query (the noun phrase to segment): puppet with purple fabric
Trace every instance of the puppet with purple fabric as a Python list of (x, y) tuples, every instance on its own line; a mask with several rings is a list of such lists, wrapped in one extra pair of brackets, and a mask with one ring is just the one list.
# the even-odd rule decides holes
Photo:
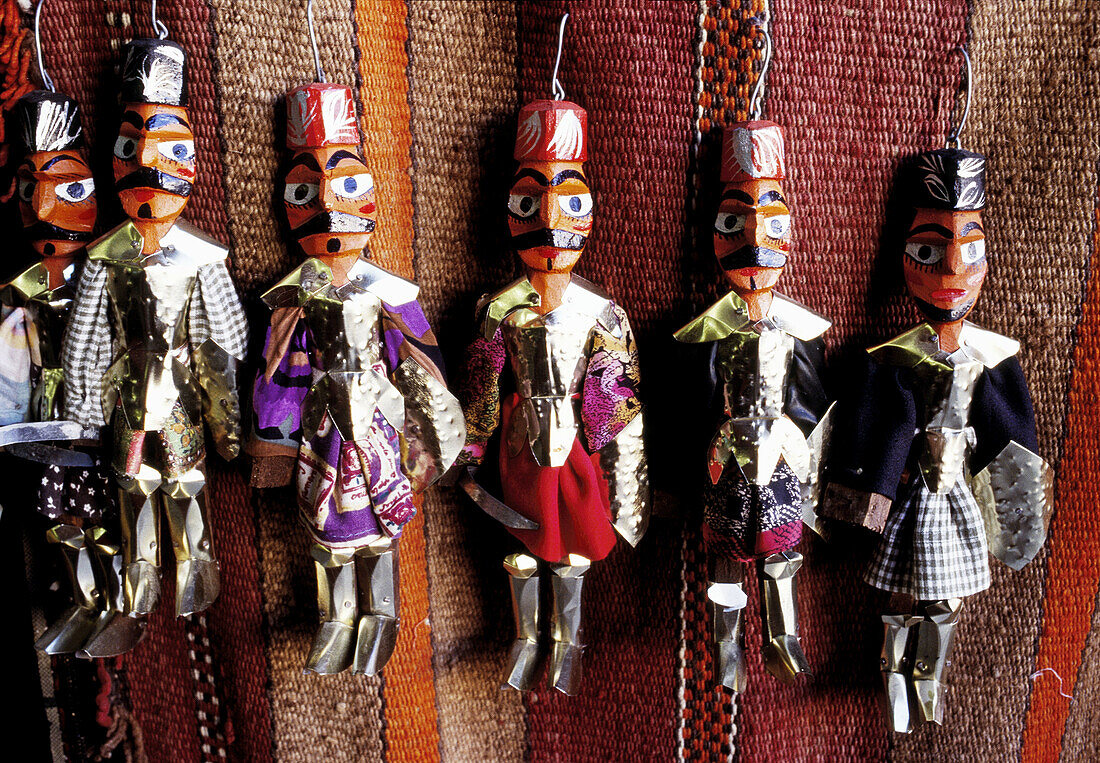
[(295, 482), (302, 519), (312, 537), (321, 621), (305, 670), (328, 675), (352, 667), (355, 673), (372, 675), (381, 670), (395, 647), (398, 624), (397, 538), (415, 514), (414, 496), (440, 477), (457, 457), (466, 431), (460, 406), (445, 386), (442, 360), (430, 327), (417, 300), (418, 286), (377, 266), (368, 259), (368, 243), (375, 226), (374, 184), (361, 155), (352, 91), (345, 86), (315, 83), (292, 90), (287, 96), (287, 145), (293, 152), (283, 192), (289, 226), (307, 260), (263, 296), (273, 311), (261, 370), (254, 385), (254, 427), (248, 449), (253, 459), (252, 485), (265, 488)]

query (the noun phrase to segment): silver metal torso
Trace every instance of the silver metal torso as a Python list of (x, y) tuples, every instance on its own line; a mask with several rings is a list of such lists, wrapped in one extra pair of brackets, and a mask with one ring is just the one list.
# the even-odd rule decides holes
[(918, 452), (918, 462), (925, 481), (933, 493), (947, 493), (964, 474), (968, 455), (975, 442), (975, 435), (968, 423), (976, 385), (984, 369), (983, 364), (972, 358), (962, 349), (936, 363), (925, 362), (916, 368), (919, 396), (918, 425), (923, 440)]
[(587, 366), (589, 339), (597, 324), (596, 317), (566, 301), (547, 315), (540, 315), (529, 309), (521, 309), (511, 313), (502, 322), (501, 327), (521, 404), (506, 435), (513, 454), (525, 444), (530, 446), (536, 462), (541, 465), (559, 466), (565, 463), (578, 432), (575, 398), (580, 394)]
[(779, 417), (783, 415), (788, 373), (794, 350), (794, 338), (765, 320), (742, 330), (734, 332), (717, 343), (715, 363), (717, 372), (722, 380), (726, 413), (733, 418)]

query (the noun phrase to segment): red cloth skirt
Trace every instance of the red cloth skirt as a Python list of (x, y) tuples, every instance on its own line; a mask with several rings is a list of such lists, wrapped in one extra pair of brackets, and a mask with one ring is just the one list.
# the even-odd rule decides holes
[[(527, 548), (532, 555), (549, 562), (560, 562), (569, 554), (577, 554), (594, 561), (605, 558), (615, 545), (616, 537), (612, 523), (608, 487), (600, 469), (598, 454), (588, 454), (578, 438), (574, 442), (566, 463), (562, 467), (541, 466), (536, 463), (529, 447), (522, 447), (517, 455), (511, 455), (506, 441), (501, 443), (499, 464), (504, 502), (520, 514), (540, 524), (539, 529), (533, 531), (508, 528)], [(520, 398), (514, 393), (502, 406), (502, 432), (508, 432)]]

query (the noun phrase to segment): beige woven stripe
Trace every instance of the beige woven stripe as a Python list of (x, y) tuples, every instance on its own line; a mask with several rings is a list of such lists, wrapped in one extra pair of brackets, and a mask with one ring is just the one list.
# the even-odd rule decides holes
[[(1060, 459), (1076, 325), (1085, 293), (1097, 184), (1095, 135), (1100, 124), (1100, 73), (1093, 62), (1100, 14), (1089, 0), (1057, 3), (1056, 15), (1036, 11), (1036, 4), (1022, 0), (975, 4), (970, 48), (975, 74), (973, 111), (963, 135), (964, 146), (988, 156), (986, 227), (991, 270), (973, 320), (1022, 341), (1021, 358), (1035, 402), (1042, 453), (1055, 464)], [(898, 740), (894, 760), (1018, 760), (1031, 687), (1035, 645), (1040, 632), (1046, 557), (1046, 552), (1019, 574), (994, 561), (992, 589), (966, 601), (950, 677), (951, 688), (944, 728), (929, 729)], [(1082, 759), (1070, 755), (1088, 736), (1095, 745), (1094, 724), (1086, 717), (1071, 726), (1080, 730), (1074, 744), (1067, 744), (1067, 760)], [(1083, 665), (1082, 681), (1100, 682), (1100, 664)], [(1093, 712), (1080, 700), (1074, 705), (1083, 717)], [(957, 57), (943, 66), (960, 66)]]
[[(307, 31), (304, 1), (212, 0), (219, 66), (218, 85), (222, 94), (226, 195), (237, 282), (243, 290), (254, 291), (273, 282), (292, 267), (292, 255), (280, 238), (274, 204), (277, 169), (286, 152), (282, 145), (284, 108), (275, 106), (290, 88), (316, 79)], [(305, 532), (300, 526), (289, 491), (269, 491), (256, 499), (264, 609), (269, 627), (270, 692), (277, 760), (284, 761), (379, 760), (383, 752), (380, 681), (349, 675), (323, 677), (303, 674), (302, 669), (316, 626), (316, 585)], [(329, 82), (356, 84), (351, 0), (316, 0), (314, 9), (322, 60)]]
[[(486, 211), (504, 196), (511, 166), (513, 122), (517, 105), (515, 61), (515, 8), (511, 2), (422, 0), (409, 4), (410, 81), (413, 127), (416, 274), (424, 306), (446, 350), (452, 378), (458, 376), (462, 342), (469, 336), (476, 293), (487, 284), (505, 283), (515, 269), (503, 239), (503, 216)], [(425, 508), (429, 583), (442, 751), (445, 760), (521, 760), (525, 749), (524, 707), (517, 693), (499, 691), (500, 674), (513, 631), (501, 603), (508, 598), (501, 562), (504, 534), (466, 502), (457, 501), (453, 491), (429, 490)]]

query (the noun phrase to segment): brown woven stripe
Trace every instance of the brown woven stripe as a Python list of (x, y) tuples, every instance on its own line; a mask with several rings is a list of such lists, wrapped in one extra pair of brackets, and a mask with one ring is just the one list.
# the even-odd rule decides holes
[[(227, 219), (235, 256), (235, 275), (240, 286), (253, 292), (291, 269), (292, 258), (280, 236), (273, 203), (278, 165), (285, 154), (276, 103), (290, 88), (315, 79), (305, 20), (305, 2), (273, 4), (255, 0), (214, 0), (214, 27), (217, 34), (218, 88), (224, 103), (222, 129), (226, 160), (225, 179)], [(350, 675), (323, 677), (302, 674), (302, 667), (316, 628), (316, 587), (306, 535), (299, 526), (295, 505), (289, 491), (275, 491), (255, 498), (264, 610), (271, 636), (267, 654), (271, 679), (269, 693), (277, 759), (291, 761), (310, 761), (325, 757), (333, 759), (377, 759), (382, 753), (379, 681)], [(318, 0), (314, 9), (322, 59), (329, 81), (354, 85), (356, 81), (352, 5), (346, 0)], [(262, 310), (256, 311), (253, 326), (263, 325), (266, 318)]]
[[(472, 328), (473, 304), (480, 292), (507, 281), (514, 267), (502, 239), (504, 224), (494, 202), (504, 196), (511, 162), (510, 132), (516, 108), (515, 75), (515, 11), (511, 2), (429, 0), (410, 4), (408, 20), (410, 49), (409, 94), (413, 118), (415, 233), (414, 248), (416, 277), (421, 287), (421, 298), (454, 373)], [(525, 729), (522, 701), (517, 693), (499, 691), (500, 675), (512, 633), (501, 555), (500, 529), (452, 491), (436, 489), (427, 493), (424, 510), (441, 751), (446, 760), (519, 760), (523, 757)]]

